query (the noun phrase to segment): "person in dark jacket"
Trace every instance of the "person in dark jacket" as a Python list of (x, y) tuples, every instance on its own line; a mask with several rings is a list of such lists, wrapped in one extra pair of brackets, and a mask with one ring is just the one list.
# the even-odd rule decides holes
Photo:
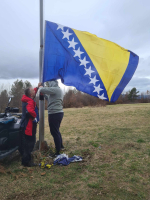
[(22, 118), (21, 122), (22, 134), (21, 138), (22, 160), (22, 165), (29, 167), (35, 166), (35, 165), (31, 160), (31, 153), (33, 150), (35, 144), (36, 138), (36, 133), (37, 123), (39, 120), (38, 110), (35, 102), (34, 99), (40, 85), (40, 82), (38, 86), (38, 87), (33, 89), (32, 87), (25, 89), (25, 93), (22, 97), (21, 102), (22, 100)]

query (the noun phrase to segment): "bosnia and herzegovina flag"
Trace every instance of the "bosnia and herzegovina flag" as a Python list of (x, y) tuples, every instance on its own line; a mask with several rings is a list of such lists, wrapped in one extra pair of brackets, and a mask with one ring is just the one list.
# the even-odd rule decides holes
[(65, 85), (69, 86), (73, 86), (77, 89), (81, 91), (100, 98), (111, 102), (115, 102), (119, 97), (121, 93), (132, 77), (137, 67), (139, 58), (137, 55), (130, 51), (125, 49), (114, 43), (96, 36), (87, 32), (80, 31), (58, 24), (46, 21), (45, 38), (44, 56), (43, 73), (43, 82), (56, 79), (60, 79)]

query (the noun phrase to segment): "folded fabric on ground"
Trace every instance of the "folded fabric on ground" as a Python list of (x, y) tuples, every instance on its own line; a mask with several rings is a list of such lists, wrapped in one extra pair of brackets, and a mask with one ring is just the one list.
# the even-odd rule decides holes
[(68, 159), (68, 155), (64, 154), (61, 154), (57, 156), (54, 160), (53, 164), (56, 165), (61, 165), (66, 166), (70, 164), (72, 162), (77, 162), (82, 161), (82, 157), (74, 155), (73, 157), (69, 158)]

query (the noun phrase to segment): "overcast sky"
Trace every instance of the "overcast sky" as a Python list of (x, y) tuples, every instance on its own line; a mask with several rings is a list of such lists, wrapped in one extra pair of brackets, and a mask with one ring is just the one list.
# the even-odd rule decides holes
[[(99, 37), (112, 41), (125, 48), (130, 50), (139, 55), (140, 59), (138, 67), (131, 81), (125, 89), (127, 91), (135, 87), (141, 92), (148, 90), (150, 90), (150, 0), (75, 0), (44, 0), (44, 19), (50, 21), (58, 23), (76, 29), (83, 31), (87, 31), (97, 35)], [(39, 32), (39, 0), (0, 0), (0, 84), (7, 84), (9, 87), (13, 81), (17, 79), (29, 80), (34, 85), (38, 83), (39, 71), (39, 47), (40, 43)]]

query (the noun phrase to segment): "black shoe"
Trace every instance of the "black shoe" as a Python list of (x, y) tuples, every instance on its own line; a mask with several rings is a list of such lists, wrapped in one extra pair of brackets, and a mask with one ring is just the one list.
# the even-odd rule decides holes
[(53, 154), (49, 154), (49, 158), (55, 158), (59, 155), (61, 154), (57, 153), (51, 153)]
[(65, 149), (65, 147), (61, 147), (61, 151), (64, 151)]

